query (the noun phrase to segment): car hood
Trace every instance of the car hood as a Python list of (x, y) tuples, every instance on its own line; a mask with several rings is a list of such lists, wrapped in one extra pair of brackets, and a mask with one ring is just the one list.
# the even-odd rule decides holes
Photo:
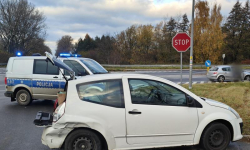
[(229, 106), (225, 104), (211, 99), (205, 98), (203, 98), (205, 101), (206, 102), (210, 105), (223, 108), (228, 109), (229, 107)]

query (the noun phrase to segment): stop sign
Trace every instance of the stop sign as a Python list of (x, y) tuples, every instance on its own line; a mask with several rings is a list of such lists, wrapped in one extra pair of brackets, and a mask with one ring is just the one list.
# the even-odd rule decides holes
[(189, 49), (191, 41), (191, 39), (187, 33), (178, 33), (173, 37), (172, 42), (172, 46), (179, 52), (185, 52)]

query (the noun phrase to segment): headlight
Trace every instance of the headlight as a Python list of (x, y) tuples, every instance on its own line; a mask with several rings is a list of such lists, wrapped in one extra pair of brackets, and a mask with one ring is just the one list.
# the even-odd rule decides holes
[(240, 116), (237, 112), (237, 110), (236, 112), (233, 108), (229, 107), (228, 110), (229, 110), (238, 118), (236, 119), (240, 118)]

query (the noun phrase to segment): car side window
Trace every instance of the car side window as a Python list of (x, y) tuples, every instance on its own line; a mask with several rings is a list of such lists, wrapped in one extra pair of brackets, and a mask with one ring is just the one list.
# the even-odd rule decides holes
[(42, 74), (55, 75), (59, 75), (59, 68), (51, 64), (51, 62), (49, 62), (44, 59), (37, 59), (35, 60), (34, 61), (33, 74)]
[(130, 88), (131, 98), (133, 104), (137, 104), (156, 105), (161, 105), (180, 106), (187, 106), (186, 94), (183, 92), (171, 86), (161, 82), (150, 80), (133, 79), (129, 79), (129, 84)]
[[(75, 76), (84, 76), (89, 74), (81, 64), (74, 60), (64, 60), (63, 62), (69, 66), (75, 73)], [(65, 76), (66, 75), (68, 75), (70, 74), (66, 71), (64, 71)]]
[(95, 103), (108, 106), (120, 108), (124, 108), (124, 98), (123, 94), (122, 81), (120, 80), (106, 80), (104, 81), (100, 81), (87, 83), (79, 84), (75, 87), (77, 87), (77, 91), (80, 99), (84, 101)]
[(231, 68), (229, 67), (225, 67), (227, 68), (222, 68), (223, 71), (231, 71)]

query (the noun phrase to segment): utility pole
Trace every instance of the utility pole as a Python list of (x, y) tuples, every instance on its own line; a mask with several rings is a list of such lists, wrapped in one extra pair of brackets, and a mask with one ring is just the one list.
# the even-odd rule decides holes
[(191, 42), (190, 57), (190, 65), (189, 80), (189, 89), (192, 89), (192, 74), (193, 60), (193, 50), (194, 36), (194, 12), (195, 0), (193, 0), (192, 11), (192, 18), (191, 33)]

